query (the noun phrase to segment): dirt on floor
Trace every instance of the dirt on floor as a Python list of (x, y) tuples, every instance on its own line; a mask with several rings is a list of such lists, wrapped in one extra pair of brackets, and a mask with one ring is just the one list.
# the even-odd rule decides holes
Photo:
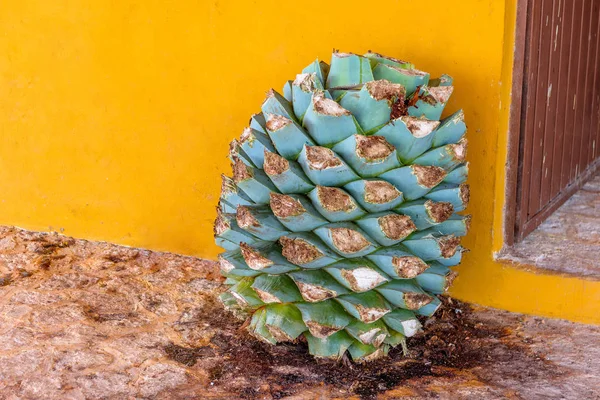
[(522, 265), (534, 266), (544, 273), (552, 273), (593, 280), (600, 280), (600, 258), (597, 253), (600, 246), (600, 173), (582, 187), (535, 230), (520, 242), (511, 247), (506, 248), (498, 255), (499, 259)]
[(447, 298), (437, 315), (425, 322), (424, 332), (408, 341), (409, 355), (404, 355), (400, 349), (393, 349), (388, 358), (360, 366), (345, 359), (339, 362), (316, 360), (308, 355), (306, 342), (272, 346), (257, 341), (246, 333), (241, 322), (223, 310), (215, 296), (222, 291), (218, 269), (214, 263), (193, 258), (74, 239), (55, 234), (44, 234), (0, 227), (0, 399), (327, 399), (331, 398), (384, 399), (438, 398), (445, 399), (600, 399), (600, 327), (532, 317), (476, 307)]

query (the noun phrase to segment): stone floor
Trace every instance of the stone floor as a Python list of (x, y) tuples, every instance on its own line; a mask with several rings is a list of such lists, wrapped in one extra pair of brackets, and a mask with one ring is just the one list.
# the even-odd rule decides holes
[(498, 257), (525, 265), (531, 265), (554, 272), (574, 275), (591, 279), (600, 279), (600, 173), (578, 191), (544, 222), (521, 242), (510, 248), (503, 251)]
[(365, 365), (317, 361), (306, 355), (306, 343), (272, 346), (260, 343), (247, 335), (239, 322), (223, 311), (214, 296), (221, 290), (217, 270), (211, 262), (185, 257), (0, 227), (0, 399), (330, 399), (422, 399), (600, 399), (600, 327), (589, 326), (474, 307), (446, 298), (443, 307), (426, 325), (423, 333), (409, 340), (410, 353), (406, 357), (398, 350), (391, 351), (390, 358)]

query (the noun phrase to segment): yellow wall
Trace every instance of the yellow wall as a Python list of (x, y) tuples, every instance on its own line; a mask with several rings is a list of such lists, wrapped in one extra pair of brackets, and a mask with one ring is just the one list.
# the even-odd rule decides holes
[[(504, 23), (504, 32), (503, 55), (499, 87), (500, 101), (497, 105), (498, 109), (496, 132), (492, 135), (497, 137), (497, 146), (492, 154), (483, 155), (470, 153), (470, 157), (474, 166), (470, 181), (474, 191), (481, 190), (481, 201), (492, 201), (492, 206), (489, 212), (489, 220), (473, 230), (470, 240), (476, 235), (485, 237), (485, 242), (481, 246), (471, 245), (472, 252), (465, 258), (465, 262), (459, 268), (461, 276), (451, 290), (452, 295), (461, 299), (518, 312), (568, 319), (580, 322), (600, 324), (600, 281), (583, 279), (571, 276), (564, 276), (538, 269), (529, 265), (517, 265), (495, 261), (493, 255), (503, 247), (503, 228), (505, 197), (505, 166), (508, 161), (507, 157), (508, 127), (511, 97), (513, 58), (515, 38), (515, 26), (518, 0), (506, 0)], [(495, 161), (495, 165), (490, 174), (495, 176), (493, 180), (479, 183), (473, 180), (480, 165)]]
[[(332, 48), (361, 53), (369, 49), (412, 61), (434, 75), (446, 72), (455, 77), (456, 89), (447, 110), (464, 108), (469, 128), (472, 196), (473, 232), (464, 244), (473, 250), (465, 257), (453, 294), (472, 301), (550, 315), (556, 310), (549, 290), (542, 290), (544, 299), (532, 305), (523, 300), (535, 296), (536, 275), (500, 266), (492, 261), (493, 234), (499, 235), (503, 188), (503, 164), (509, 92), (514, 0), (462, 0), (383, 0), (373, 3), (351, 0), (287, 2), (264, 0), (255, 1), (57, 0), (7, 0), (0, 7), (0, 223), (38, 230), (57, 230), (73, 236), (208, 257), (218, 254), (211, 235), (221, 172), (228, 172), (227, 144), (242, 131), (250, 115), (258, 110), (267, 89), (280, 87), (317, 56), (327, 61)], [(589, 311), (569, 313), (570, 319), (589, 320)], [(585, 292), (577, 280), (571, 290), (580, 298)], [(563, 283), (550, 279), (547, 288)]]
[(289, 2), (271, 1), (195, 1), (9, 0), (0, 5), (0, 112), (0, 222), (38, 230), (64, 230), (65, 234), (208, 257), (216, 255), (211, 229), (222, 172), (230, 172), (226, 154), (229, 141), (240, 134), (252, 113), (257, 112), (268, 88), (279, 88), (317, 56), (328, 60), (333, 47), (361, 53), (369, 49), (408, 59), (434, 74), (451, 73), (456, 79), (457, 89), (448, 109), (465, 108), (471, 133), (472, 155), (485, 153), (489, 156), (473, 171), (475, 229), (488, 225), (492, 202), (484, 187), (493, 184), (493, 164), (487, 161), (494, 150), (498, 116), (498, 92), (501, 69), (503, 25), (502, 1), (463, 1), (451, 8), (446, 1), (386, 0), (369, 11), (364, 2), (351, 0)]

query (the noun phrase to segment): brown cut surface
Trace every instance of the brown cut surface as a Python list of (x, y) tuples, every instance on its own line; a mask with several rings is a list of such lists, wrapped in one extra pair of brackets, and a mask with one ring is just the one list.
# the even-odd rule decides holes
[(302, 205), (300, 201), (290, 196), (271, 192), (270, 195), (270, 201), (269, 205), (274, 214), (278, 217), (283, 218), (299, 215), (307, 211)]
[(391, 184), (385, 181), (381, 180), (375, 180), (371, 181), (365, 181), (365, 191), (364, 200), (367, 202), (377, 204), (384, 204), (398, 198), (402, 193), (396, 188)]
[(319, 170), (324, 170), (329, 168), (333, 168), (341, 166), (342, 164), (341, 160), (337, 157), (333, 151), (325, 147), (317, 146), (310, 146), (306, 145), (306, 154), (309, 165), (312, 169)]
[(340, 251), (349, 254), (358, 252), (364, 249), (370, 245), (369, 241), (359, 232), (352, 229), (341, 227), (337, 227), (335, 228), (329, 228), (333, 245), (336, 248)]
[(456, 237), (452, 235), (447, 235), (449, 236), (444, 236), (440, 238), (438, 242), (440, 247), (442, 256), (446, 258), (450, 258), (454, 256), (461, 242), (461, 237)]
[(374, 99), (379, 101), (383, 100), (387, 100), (391, 110), (390, 117), (392, 120), (407, 114), (407, 109), (405, 99), (406, 94), (404, 86), (392, 83), (384, 79), (380, 80), (375, 80), (366, 83), (366, 87), (369, 93)]
[(259, 227), (260, 225), (259, 221), (255, 218), (251, 211), (250, 207), (239, 205), (241, 206), (237, 206), (236, 219), (238, 225), (243, 228), (254, 227)]
[(399, 277), (412, 279), (429, 268), (429, 265), (419, 258), (414, 256), (403, 256), (401, 257), (393, 257), (392, 262)]
[(221, 207), (217, 207), (217, 216), (214, 223), (213, 232), (215, 236), (223, 233), (229, 229), (230, 228), (230, 224), (228, 222), (224, 217), (220, 208)]
[(428, 136), (433, 130), (439, 126), (440, 122), (438, 121), (432, 121), (415, 117), (406, 116), (401, 119), (406, 124), (407, 128), (415, 138), (422, 138)]
[(404, 86), (397, 84), (392, 83), (384, 79), (376, 80), (370, 81), (365, 84), (370, 95), (376, 100), (383, 100), (396, 101), (399, 99), (404, 100), (405, 90)]
[(356, 143), (356, 154), (360, 157), (370, 162), (382, 161), (390, 155), (394, 151), (394, 147), (382, 136), (373, 136), (355, 135)]
[(453, 92), (453, 86), (440, 86), (436, 87), (430, 87), (427, 89), (430, 96), (434, 98), (436, 102), (442, 103), (446, 103), (449, 99), (451, 95)]
[(336, 327), (326, 326), (314, 321), (308, 321), (307, 324), (308, 329), (312, 335), (318, 338), (322, 339), (326, 338), (341, 329), (340, 327)]
[[(356, 304), (355, 307), (359, 315), (361, 321), (368, 324), (376, 321), (386, 314), (390, 312), (390, 309), (385, 308), (367, 307), (363, 306), (360, 304)], [(379, 358), (374, 355), (373, 356), (375, 358)]]
[(465, 205), (465, 207), (467, 206), (470, 200), (470, 188), (469, 184), (461, 184), (459, 187), (459, 194), (462, 201)]
[(268, 267), (274, 264), (273, 261), (263, 256), (260, 252), (249, 245), (243, 242), (239, 244), (241, 253), (247, 265), (252, 269), (256, 270), (260, 270)]
[(312, 262), (322, 257), (323, 253), (316, 247), (305, 240), (300, 238), (289, 238), (283, 235), (279, 240), (279, 242), (282, 246), (282, 255), (291, 262), (297, 265), (300, 265)]
[(468, 144), (468, 140), (466, 138), (462, 138), (458, 143), (448, 145), (449, 153), (453, 159), (457, 161), (457, 162), (461, 162), (465, 161), (467, 153)]
[(423, 166), (415, 164), (411, 166), (414, 174), (417, 179), (417, 183), (422, 186), (428, 188), (432, 188), (439, 184), (446, 176), (446, 172), (442, 168), (434, 166)]
[(234, 181), (229, 177), (223, 174), (221, 176), (222, 180), (221, 191), (221, 195), (232, 193), (235, 193), (237, 189), (236, 188)]
[(351, 196), (339, 188), (331, 187), (317, 186), (317, 192), (318, 198), (324, 208), (329, 211), (333, 212), (337, 212), (341, 211), (348, 212), (354, 210), (356, 206), (355, 205)]
[(329, 99), (325, 97), (323, 92), (317, 92), (313, 97), (313, 106), (316, 112), (316, 113), (335, 117), (349, 116), (351, 113), (338, 104), (336, 101)]
[(425, 205), (426, 211), (433, 222), (440, 223), (446, 221), (453, 213), (454, 209), (452, 203), (448, 202), (435, 202), (431, 200), (426, 200)]
[(272, 132), (279, 130), (292, 123), (292, 121), (286, 117), (274, 114), (269, 114), (266, 123), (266, 129)]
[(297, 75), (295, 80), (293, 81), (293, 85), (301, 88), (301, 90), (307, 93), (312, 93), (316, 88), (315, 83), (316, 79), (316, 73), (303, 73)]
[(304, 300), (308, 302), (316, 302), (325, 300), (337, 296), (337, 293), (334, 291), (323, 287), (311, 284), (299, 282), (296, 283)]
[(432, 297), (424, 293), (406, 292), (403, 297), (406, 305), (408, 309), (413, 310), (417, 310), (422, 307), (430, 303), (433, 299)]
[(308, 355), (306, 342), (273, 346), (258, 341), (241, 330), (242, 323), (224, 311), (214, 297), (222, 291), (216, 263), (193, 258), (74, 239), (54, 234), (41, 234), (0, 226), (0, 399), (9, 399), (318, 399), (589, 399), (599, 399), (600, 327), (527, 316), (472, 306), (447, 298), (438, 313), (425, 324), (423, 333), (408, 340), (409, 355), (405, 357), (400, 349), (391, 350), (389, 357), (363, 365), (314, 359)]
[(253, 177), (248, 167), (240, 159), (236, 157), (234, 160), (232, 168), (233, 168), (233, 178), (236, 184)]
[(263, 167), (266, 174), (272, 176), (281, 174), (289, 169), (289, 161), (277, 154), (265, 150), (264, 155), (264, 163)]
[(378, 218), (378, 223), (382, 231), (387, 238), (394, 240), (399, 240), (404, 238), (416, 230), (416, 226), (409, 216), (394, 214), (392, 213)]

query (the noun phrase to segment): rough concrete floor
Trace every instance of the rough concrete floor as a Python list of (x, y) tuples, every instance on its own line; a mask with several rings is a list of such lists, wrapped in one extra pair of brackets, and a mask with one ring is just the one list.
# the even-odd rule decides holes
[(499, 254), (500, 258), (557, 272), (593, 279), (600, 279), (600, 173), (578, 191), (534, 231), (521, 242)]
[(220, 289), (217, 270), (212, 263), (197, 259), (0, 227), (0, 399), (291, 399), (366, 398), (399, 399), (424, 398), (455, 399), (600, 399), (600, 328), (473, 307), (448, 299), (435, 317), (426, 324), (425, 332), (409, 341), (410, 354), (407, 358), (395, 349), (389, 358), (366, 365), (317, 361), (306, 355), (305, 343), (271, 346), (256, 342), (241, 329), (242, 324), (224, 312), (214, 298)]

